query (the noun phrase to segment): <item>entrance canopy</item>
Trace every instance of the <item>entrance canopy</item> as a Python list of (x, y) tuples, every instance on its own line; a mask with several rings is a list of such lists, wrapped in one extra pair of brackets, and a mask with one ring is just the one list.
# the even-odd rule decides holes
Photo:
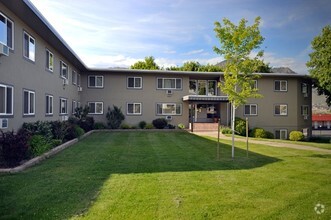
[(191, 102), (193, 101), (204, 102), (228, 102), (228, 97), (226, 96), (215, 96), (199, 95), (188, 95), (183, 97), (183, 101), (187, 101)]

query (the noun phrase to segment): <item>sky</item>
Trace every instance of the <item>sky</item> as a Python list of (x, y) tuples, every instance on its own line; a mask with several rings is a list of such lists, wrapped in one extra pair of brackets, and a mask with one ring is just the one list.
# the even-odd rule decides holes
[(143, 59), (147, 56), (153, 56), (160, 67), (181, 66), (186, 61), (196, 61), (202, 64), (215, 64), (224, 60), (221, 56), (212, 51), (214, 46), (221, 47), (214, 31), (214, 23), (225, 18), (236, 24), (243, 18), (248, 21), (247, 25), (252, 25), (257, 16), (261, 16), (261, 23), (259, 27), (262, 35), (265, 39), (261, 47), (264, 51), (264, 61), (272, 67), (289, 67), (296, 72), (302, 74), (308, 74), (305, 64), (309, 59), (309, 55), (312, 51), (310, 46), (313, 38), (321, 34), (322, 28), (331, 24), (331, 0), (210, 0), (92, 0), (30, 0), (88, 67), (103, 68), (129, 67), (136, 62)]

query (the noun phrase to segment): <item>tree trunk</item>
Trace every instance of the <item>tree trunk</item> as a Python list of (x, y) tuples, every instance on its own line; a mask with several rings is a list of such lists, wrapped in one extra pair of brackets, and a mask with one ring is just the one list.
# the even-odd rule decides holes
[(232, 118), (231, 122), (232, 136), (232, 159), (234, 159), (234, 145), (235, 141), (234, 143), (235, 137), (234, 138), (235, 132), (235, 109), (236, 111), (235, 106), (234, 104), (236, 103), (233, 103), (232, 106), (232, 113), (231, 118)]

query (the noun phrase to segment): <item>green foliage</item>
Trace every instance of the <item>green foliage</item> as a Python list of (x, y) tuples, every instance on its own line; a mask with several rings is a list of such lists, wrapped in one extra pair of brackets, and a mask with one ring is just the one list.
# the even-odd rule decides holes
[(123, 129), (131, 129), (131, 126), (125, 123), (124, 123), (120, 125), (120, 128)]
[(41, 121), (37, 120), (39, 121), (27, 123), (23, 123), (22, 128), (27, 130), (28, 131), (33, 135), (41, 135), (49, 141), (53, 138), (52, 129), (52, 123), (48, 121)]
[(139, 61), (133, 64), (130, 68), (133, 69), (140, 69), (155, 70), (159, 70), (160, 68), (155, 62), (155, 60), (153, 56), (149, 56), (144, 58), (146, 59), (143, 61)]
[(223, 127), (221, 130), (221, 133), (224, 134), (231, 134), (232, 132), (231, 128), (227, 127)]
[(108, 124), (109, 128), (114, 129), (118, 129), (120, 126), (122, 122), (125, 118), (124, 114), (122, 113), (121, 108), (118, 107), (114, 105), (113, 108), (108, 107), (108, 111), (106, 115), (107, 121), (108, 119)]
[(89, 108), (86, 104), (83, 109), (83, 107), (79, 107), (75, 108), (75, 112), (74, 115), (78, 120), (82, 120), (82, 119), (86, 118), (89, 112)]
[(314, 79), (314, 85), (317, 89), (319, 94), (323, 94), (326, 95), (327, 99), (326, 101), (329, 106), (331, 106), (331, 61), (330, 63), (331, 57), (331, 26), (327, 24), (322, 30), (321, 35), (315, 37), (311, 43), (311, 45), (313, 52), (309, 54), (310, 60), (306, 64), (309, 69), (310, 76)]
[(294, 141), (300, 141), (304, 140), (304, 134), (300, 131), (291, 131), (289, 136), (289, 140)]
[(51, 143), (52, 148), (56, 147), (62, 144), (62, 140), (58, 139), (53, 139), (52, 138)]
[(13, 131), (4, 132), (0, 130), (1, 134), (0, 139), (0, 155), (2, 155), (4, 162), (5, 166), (9, 167), (13, 167), (19, 165), (19, 164), (22, 160), (27, 158), (28, 154), (28, 146), (27, 142), (30, 137), (30, 132), (24, 129), (20, 129), (15, 135)]
[(154, 127), (152, 123), (147, 123), (145, 127), (145, 129), (153, 129)]
[(198, 62), (192, 61), (188, 61), (183, 64), (183, 66), (179, 67), (173, 67), (167, 68), (167, 70), (178, 71), (188, 71), (205, 72), (223, 72), (223, 68), (219, 66), (209, 64), (205, 65), (203, 65)]
[(183, 123), (179, 123), (178, 126), (179, 129), (185, 129), (185, 125)]
[(52, 121), (51, 124), (52, 134), (54, 139), (58, 139), (63, 141), (67, 131), (68, 125), (68, 123), (59, 121)]
[(264, 138), (273, 139), (274, 137), (274, 135), (270, 132), (267, 131), (262, 128), (254, 128), (250, 133), (249, 137), (250, 135), (250, 137), (259, 138)]
[(246, 120), (236, 117), (235, 120), (235, 129), (236, 133), (237, 133), (241, 136), (246, 136)]
[(78, 121), (78, 126), (82, 128), (85, 132), (87, 132), (94, 129), (94, 118), (92, 117), (86, 117)]
[(214, 47), (214, 51), (218, 54), (223, 55), (226, 60), (227, 60), (224, 73), (224, 82), (221, 86), (223, 92), (228, 95), (229, 100), (235, 108), (245, 103), (248, 98), (255, 98), (260, 97), (257, 90), (251, 86), (254, 79), (258, 78), (258, 75), (252, 73), (256, 72), (261, 63), (259, 60), (263, 55), (263, 51), (259, 51), (254, 58), (250, 58), (251, 52), (256, 49), (259, 49), (264, 39), (260, 34), (259, 27), (260, 21), (260, 17), (256, 17), (254, 25), (250, 26), (246, 26), (247, 20), (241, 19), (238, 26), (235, 25), (225, 18), (223, 20), (224, 25), (218, 22), (215, 22), (215, 29), (216, 35), (220, 42), (222, 48)]
[(70, 125), (67, 130), (65, 137), (66, 142), (67, 141), (77, 138), (81, 137), (84, 133), (85, 133), (83, 129), (77, 125)]
[(158, 118), (154, 120), (153, 119), (152, 123), (155, 128), (160, 129), (164, 129), (168, 124), (167, 120), (164, 118)]
[(266, 133), (266, 138), (269, 139), (274, 139), (274, 134), (273, 133), (269, 131), (265, 131)]
[(48, 151), (52, 148), (52, 144), (49, 142), (48, 141), (44, 136), (40, 135), (34, 135), (29, 139), (28, 143), (30, 152), (31, 153), (33, 157), (39, 156)]
[(138, 125), (140, 127), (138, 128), (144, 129), (145, 128), (147, 123), (144, 121), (140, 121)]
[(106, 127), (102, 122), (98, 122), (94, 124), (94, 129), (98, 130), (102, 129), (106, 129)]

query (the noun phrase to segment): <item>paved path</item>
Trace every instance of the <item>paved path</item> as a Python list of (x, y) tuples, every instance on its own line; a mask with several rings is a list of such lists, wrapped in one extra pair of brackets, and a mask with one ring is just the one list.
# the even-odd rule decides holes
[[(255, 140), (249, 139), (249, 143), (263, 144), (266, 145), (275, 147), (286, 148), (290, 148), (302, 150), (307, 150), (311, 151), (327, 153), (327, 154), (331, 154), (331, 150), (318, 148), (310, 146), (301, 145), (288, 143), (280, 142), (265, 141)], [(202, 131), (200, 132), (192, 132), (195, 134), (201, 136), (208, 136), (212, 137), (217, 138), (218, 134), (217, 133), (219, 132), (215, 131)], [(231, 140), (233, 139), (230, 137), (228, 137), (220, 133), (220, 139)], [(247, 142), (245, 138), (235, 138), (236, 142), (237, 141)]]

